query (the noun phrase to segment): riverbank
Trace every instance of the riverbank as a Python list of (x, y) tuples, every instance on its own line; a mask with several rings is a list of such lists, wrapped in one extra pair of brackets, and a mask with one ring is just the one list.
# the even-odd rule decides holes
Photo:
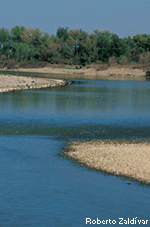
[[(122, 68), (115, 66), (117, 67), (109, 67), (105, 69), (94, 68), (90, 67), (91, 68), (86, 67), (78, 69), (74, 68), (57, 68), (53, 67), (33, 68), (26, 68), (10, 69), (10, 71), (27, 72), (46, 73), (56, 74), (61, 75), (70, 75), (71, 78), (75, 77), (80, 77), (81, 75), (89, 79), (98, 79), (117, 80), (141, 80), (145, 79), (146, 81), (146, 73), (144, 70), (138, 69), (134, 69), (129, 67), (127, 68)], [(3, 70), (9, 71), (8, 69), (4, 68)]]
[(144, 142), (138, 143), (136, 142), (118, 141), (104, 140), (106, 141), (74, 142), (69, 143), (68, 151), (62, 152), (61, 156), (65, 157), (70, 158), (89, 168), (91, 168), (95, 170), (102, 171), (119, 176), (123, 176), (150, 185), (150, 142)]
[(21, 76), (4, 75), (0, 75), (0, 93), (4, 92), (8, 92), (18, 90), (36, 89), (46, 88), (51, 87), (59, 86), (63, 86), (69, 83), (65, 80), (60, 80), (44, 78), (37, 78)]

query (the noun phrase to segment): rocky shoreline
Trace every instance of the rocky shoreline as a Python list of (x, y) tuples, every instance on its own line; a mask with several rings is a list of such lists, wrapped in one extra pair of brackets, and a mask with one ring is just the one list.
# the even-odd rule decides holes
[(0, 75), (0, 93), (4, 92), (8, 92), (18, 90), (38, 89), (45, 88), (60, 86), (62, 86), (72, 83), (65, 80), (52, 79), (44, 78), (38, 78), (30, 77), (20, 76), (4, 75)]
[(150, 185), (150, 142), (135, 142), (119, 141), (107, 140), (103, 141), (102, 140), (98, 141), (94, 141), (86, 142), (88, 141), (78, 142), (70, 142), (68, 147), (66, 151), (60, 154), (61, 156), (69, 158), (75, 160), (82, 165), (95, 170), (104, 172), (112, 174), (117, 176), (121, 176)]

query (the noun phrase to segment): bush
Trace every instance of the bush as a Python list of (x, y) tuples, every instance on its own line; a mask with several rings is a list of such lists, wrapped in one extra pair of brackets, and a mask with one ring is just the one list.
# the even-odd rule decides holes
[(51, 61), (51, 64), (67, 64), (67, 61), (64, 59), (57, 58), (53, 58)]
[(109, 58), (108, 61), (108, 65), (110, 66), (114, 66), (118, 64), (117, 59), (113, 56)]
[(7, 59), (6, 55), (2, 54), (0, 55), (0, 59), (5, 60)]
[(150, 52), (146, 52), (139, 55), (139, 63), (141, 64), (148, 65), (146, 66), (150, 65)]
[(128, 58), (125, 56), (120, 56), (119, 61), (120, 65), (126, 65), (130, 62), (128, 62)]
[(67, 60), (67, 64), (70, 65), (74, 64), (73, 63), (73, 61), (74, 60), (71, 59)]
[(7, 69), (18, 69), (18, 62), (14, 60), (12, 60), (8, 62), (7, 65)]
[(25, 62), (21, 62), (19, 65), (20, 68), (42, 68), (48, 66), (48, 63), (46, 62), (35, 62), (31, 63)]

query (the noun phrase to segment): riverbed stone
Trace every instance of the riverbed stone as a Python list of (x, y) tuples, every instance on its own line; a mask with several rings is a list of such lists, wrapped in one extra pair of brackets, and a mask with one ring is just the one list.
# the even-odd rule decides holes
[[(0, 93), (2, 92), (6, 92), (18, 90), (38, 89), (43, 88), (47, 88), (57, 86), (62, 86), (67, 84), (69, 83), (65, 80), (60, 80), (45, 78), (38, 78), (28, 77), (20, 76), (4, 75), (0, 75)], [(34, 86), (33, 84), (34, 82)]]

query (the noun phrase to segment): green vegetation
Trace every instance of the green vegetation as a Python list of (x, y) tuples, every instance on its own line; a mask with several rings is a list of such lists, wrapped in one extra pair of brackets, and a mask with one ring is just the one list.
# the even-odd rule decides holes
[(69, 30), (68, 26), (67, 28), (59, 27), (57, 30), (56, 36), (54, 35), (50, 35), (47, 33), (42, 33), (39, 28), (34, 29), (26, 28), (22, 26), (16, 26), (10, 30), (4, 28), (0, 28), (0, 62), (6, 62), (4, 61), (14, 60), (18, 62), (26, 61), (31, 63), (32, 62), (45, 62), (59, 64), (73, 64), (84, 65), (92, 63), (95, 63), (99, 61), (111, 64), (112, 62), (119, 63), (123, 65), (133, 62), (137, 62), (148, 65), (150, 62), (150, 35), (144, 34), (139, 34), (133, 37), (119, 38), (117, 34), (112, 33), (106, 30), (102, 31), (96, 30), (91, 34), (89, 34), (85, 31), (81, 30)]

